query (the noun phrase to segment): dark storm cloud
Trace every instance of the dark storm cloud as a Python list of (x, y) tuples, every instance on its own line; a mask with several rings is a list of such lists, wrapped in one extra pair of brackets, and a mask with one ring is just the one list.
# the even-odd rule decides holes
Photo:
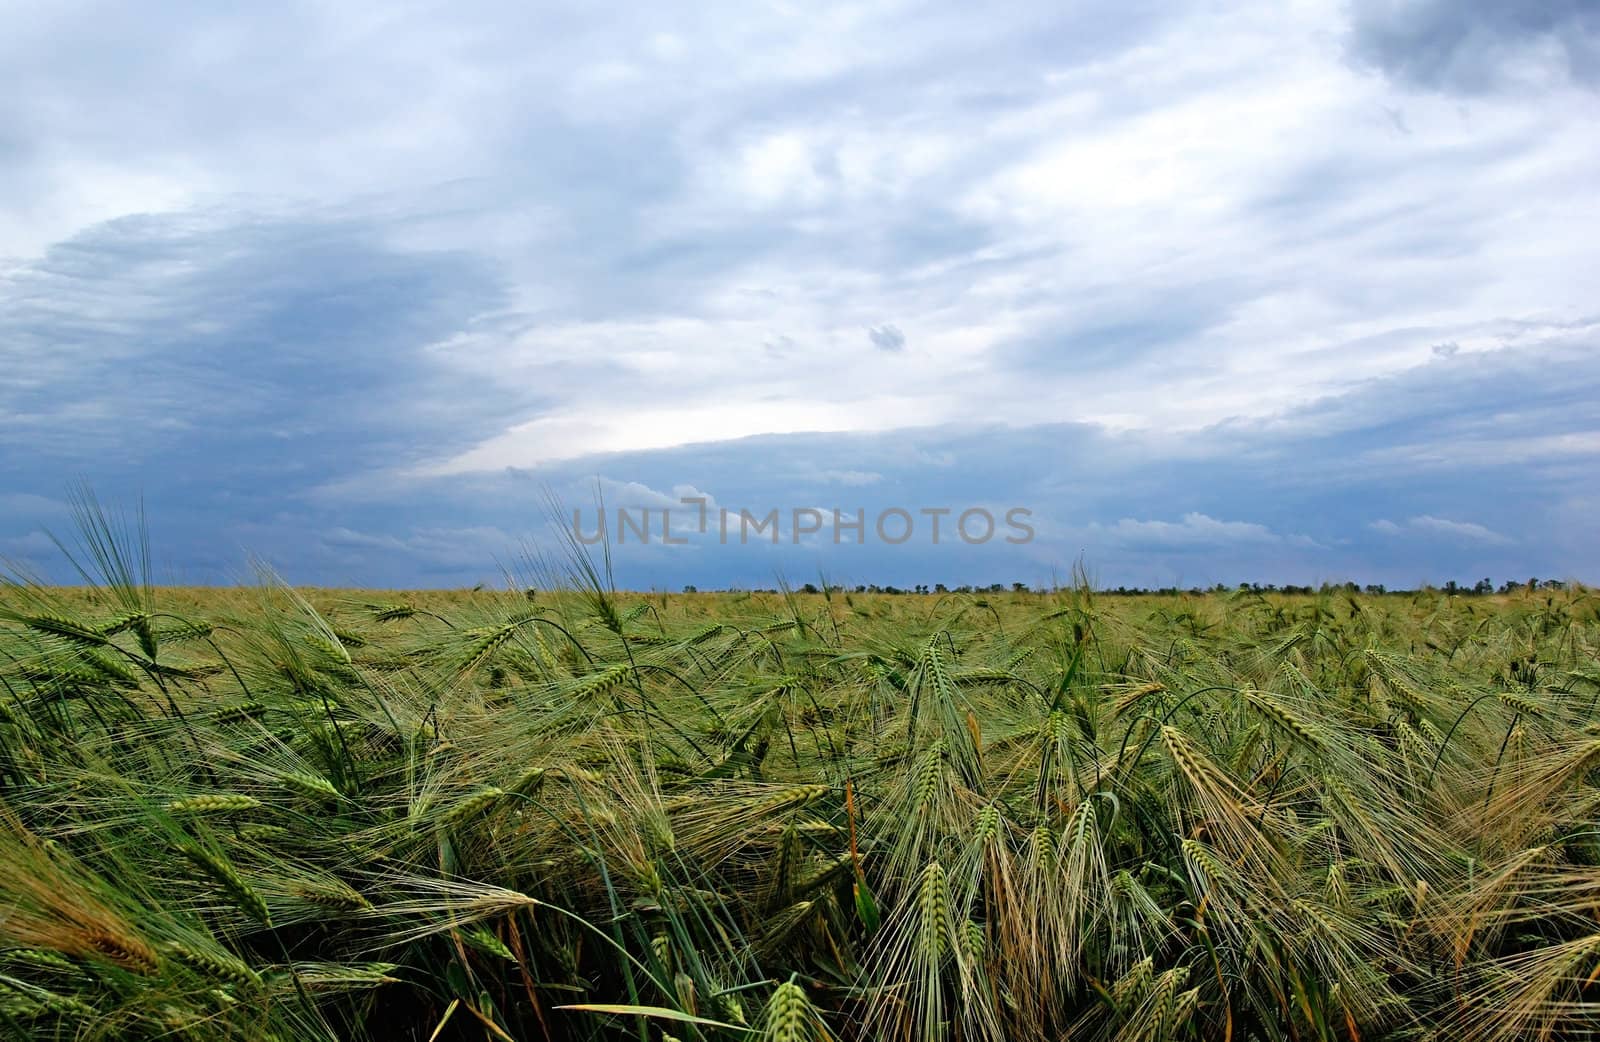
[(59, 497), (69, 481), (88, 479), (105, 498), (127, 502), (141, 494), (192, 556), (185, 566), (208, 566), (238, 556), (226, 529), (284, 516), (318, 485), (367, 471), (401, 465), (469, 444), (505, 423), (508, 401), (502, 391), (479, 386), (446, 361), (452, 336), (468, 332), (503, 299), (498, 281), (478, 260), (462, 254), (405, 252), (386, 247), (376, 229), (359, 223), (175, 218), (130, 218), (89, 230), (0, 279), (0, 482), (12, 492), (4, 507), (13, 525), (51, 521), (16, 496)]
[(1592, 0), (1354, 0), (1349, 48), (1355, 61), (1379, 69), (1394, 80), (1414, 86), (1467, 94), (1480, 93), (1518, 82), (1536, 82), (1547, 77), (1566, 78), (1591, 88), (1600, 87), (1600, 4)]
[(444, 362), (445, 341), (497, 307), (503, 298), (497, 280), (481, 261), (464, 254), (403, 252), (386, 247), (376, 229), (359, 224), (151, 217), (122, 219), (77, 236), (0, 280), (0, 351), (7, 375), (0, 379), (0, 434), (59, 464), (88, 463), (96, 452), (142, 461), (192, 449), (231, 457), (214, 463), (224, 474), (256, 466), (335, 473), (404, 460), (478, 438), (502, 420), (504, 402), (498, 394), (479, 395)]
[(1243, 272), (1235, 279), (1200, 278), (1187, 284), (1101, 287), (1079, 291), (1060, 301), (1054, 317), (1040, 321), (1029, 335), (999, 346), (998, 359), (1021, 370), (1035, 372), (1105, 370), (1142, 359), (1158, 358), (1173, 348), (1190, 345), (1228, 320), (1235, 310), (1267, 291), (1267, 282)]
[(896, 326), (892, 324), (885, 324), (878, 326), (870, 327), (867, 332), (871, 343), (880, 350), (888, 352), (897, 352), (903, 350), (906, 344), (905, 334)]

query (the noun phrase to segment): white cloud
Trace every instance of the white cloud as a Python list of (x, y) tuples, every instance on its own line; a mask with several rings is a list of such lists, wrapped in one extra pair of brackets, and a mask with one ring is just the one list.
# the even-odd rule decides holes
[(58, 549), (53, 539), (44, 532), (38, 530), (18, 536), (0, 537), (0, 549), (6, 555), (14, 555), (25, 558), (37, 558), (56, 554)]
[[(615, 508), (627, 508), (666, 509), (691, 511), (696, 509), (695, 504), (684, 505), (684, 500), (704, 500), (709, 511), (717, 507), (716, 497), (689, 484), (674, 485), (670, 491), (664, 492), (639, 481), (621, 481), (599, 476), (596, 480), (608, 511)], [(582, 499), (587, 506), (595, 485), (589, 483), (573, 488), (574, 500)]]
[(825, 470), (817, 472), (815, 476), (818, 480), (843, 485), (849, 487), (863, 487), (877, 484), (883, 480), (883, 474), (873, 471), (847, 470)]
[(1283, 539), (1265, 526), (1250, 522), (1218, 520), (1200, 512), (1189, 512), (1178, 522), (1124, 518), (1109, 526), (1094, 526), (1097, 530), (1117, 542), (1171, 547), (1252, 543), (1278, 543)]
[(747, 144), (740, 151), (730, 183), (722, 185), (744, 195), (752, 204), (763, 207), (784, 204), (812, 205), (823, 201), (829, 190), (828, 184), (819, 171), (815, 146), (799, 131), (786, 131), (765, 136)]
[(602, 477), (597, 479), (601, 495), (608, 510), (620, 508), (668, 508), (678, 505), (678, 496), (662, 492), (636, 481), (624, 482)]
[(528, 467), (602, 454), (667, 448), (778, 433), (887, 430), (916, 425), (920, 417), (913, 403), (893, 397), (876, 396), (831, 402), (706, 400), (595, 411), (568, 410), (521, 424), (452, 459), (416, 469), (416, 476), (439, 476), (510, 467)]
[(1386, 519), (1370, 522), (1368, 528), (1388, 536), (1398, 536), (1404, 534), (1418, 534), (1428, 536), (1442, 536), (1457, 542), (1478, 543), (1492, 545), (1510, 545), (1513, 540), (1478, 523), (1454, 520), (1427, 515), (1411, 517), (1402, 525)]
[(22, 516), (38, 522), (47, 519), (65, 518), (70, 509), (66, 503), (45, 496), (20, 492), (0, 493), (0, 516)]
[(1409, 527), (1423, 532), (1439, 534), (1463, 540), (1493, 544), (1508, 544), (1512, 540), (1477, 523), (1451, 520), (1425, 515), (1410, 519)]

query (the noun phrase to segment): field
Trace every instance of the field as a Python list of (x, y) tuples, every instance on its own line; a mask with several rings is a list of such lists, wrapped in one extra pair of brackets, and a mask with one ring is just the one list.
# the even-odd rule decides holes
[(1372, 595), (1107, 597), (1088, 590), (941, 596), (619, 594), (584, 566), (538, 592), (426, 593), (150, 589), (110, 550), (100, 586), (57, 590), (15, 582), (0, 591), (0, 1037), (43, 1039), (1311, 1039), (1591, 1037), (1600, 1024), (1600, 598), (1581, 588), (1478, 597)]

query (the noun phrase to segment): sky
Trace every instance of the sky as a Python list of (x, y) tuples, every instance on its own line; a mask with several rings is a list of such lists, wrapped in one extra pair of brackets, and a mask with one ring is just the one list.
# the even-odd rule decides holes
[(564, 529), (592, 537), (603, 504), (618, 586), (647, 589), (771, 586), (776, 582), (1046, 584), (1083, 569), (1100, 586), (1352, 582), (1398, 585), (1539, 577), (1600, 581), (1600, 2), (1453, 0), (954, 4), (745, 2), (648, 5), (517, 3), (0, 3), (0, 483), (0, 554), (11, 571), (69, 579), (53, 536), (71, 541), (73, 489), (147, 516), (158, 582), (235, 583), (260, 560), (298, 584), (413, 587), (522, 581), (528, 558), (559, 553)]

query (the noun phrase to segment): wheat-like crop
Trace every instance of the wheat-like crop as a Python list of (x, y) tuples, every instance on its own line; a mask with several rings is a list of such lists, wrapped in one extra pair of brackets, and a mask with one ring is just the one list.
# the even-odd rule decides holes
[(392, 593), (159, 589), (131, 581), (71, 590), (0, 583), (0, 1037), (445, 1042), (477, 1038), (1041, 1042), (1053, 1040), (1583, 1038), (1596, 1028), (1600, 864), (1600, 599), (1583, 587), (1482, 598), (1324, 593), (1110, 596), (1079, 586), (1044, 593), (627, 595), (609, 588), (598, 565), (536, 590)]

